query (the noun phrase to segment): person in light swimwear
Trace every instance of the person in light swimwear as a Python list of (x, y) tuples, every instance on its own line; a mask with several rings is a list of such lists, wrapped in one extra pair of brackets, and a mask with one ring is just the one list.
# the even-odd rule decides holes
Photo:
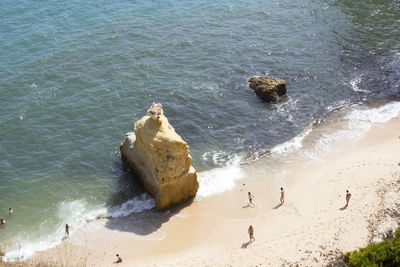
[(281, 190), (281, 194), (280, 201), (282, 205), (284, 203), (285, 193), (284, 189), (282, 187), (280, 188)]
[(254, 234), (254, 229), (252, 225), (250, 225), (248, 229), (249, 238), (250, 240), (249, 242), (255, 241)]

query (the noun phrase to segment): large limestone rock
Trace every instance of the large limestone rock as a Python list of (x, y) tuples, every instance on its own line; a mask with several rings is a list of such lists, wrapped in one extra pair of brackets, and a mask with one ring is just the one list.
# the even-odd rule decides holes
[(137, 176), (142, 182), (147, 191), (151, 193), (155, 200), (157, 210), (164, 210), (173, 205), (181, 203), (195, 196), (199, 186), (195, 169), (191, 165), (192, 161), (187, 144), (175, 131), (163, 114), (162, 108), (161, 104), (152, 104), (146, 115), (136, 122), (134, 126), (134, 132), (127, 133), (120, 147), (123, 161)]
[(250, 79), (250, 83), (249, 85), (261, 99), (262, 99), (269, 102), (278, 102), (281, 96), (285, 95), (286, 93), (286, 82), (283, 80), (278, 78), (264, 77), (254, 77)]

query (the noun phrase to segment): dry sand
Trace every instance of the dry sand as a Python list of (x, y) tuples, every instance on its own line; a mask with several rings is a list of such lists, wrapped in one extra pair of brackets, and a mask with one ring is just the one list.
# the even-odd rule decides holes
[[(268, 171), (263, 168), (263, 161), (243, 166), (244, 179), (239, 181), (233, 190), (195, 201), (189, 205), (177, 209), (167, 214), (161, 214), (156, 212), (145, 215), (140, 226), (131, 223), (134, 214), (120, 219), (103, 219), (93, 222), (75, 232), (58, 247), (37, 254), (27, 262), (50, 261), (68, 266), (284, 266), (323, 266), (334, 262), (341, 252), (353, 250), (365, 245), (372, 240), (378, 240), (386, 230), (398, 226), (400, 201), (400, 118), (396, 118), (385, 124), (375, 124), (364, 138), (352, 147), (320, 162), (309, 164), (298, 163), (285, 166), (287, 175), (280, 180), (263, 179), (262, 174)], [(250, 224), (254, 226), (256, 242), (249, 243), (247, 230)], [(247, 207), (247, 191), (253, 192), (256, 207)], [(280, 189), (281, 185), (285, 188), (286, 198), (284, 205), (279, 205)], [(345, 208), (345, 195), (347, 189), (352, 195), (349, 205)], [(114, 264), (118, 252), (123, 258), (122, 264)]]

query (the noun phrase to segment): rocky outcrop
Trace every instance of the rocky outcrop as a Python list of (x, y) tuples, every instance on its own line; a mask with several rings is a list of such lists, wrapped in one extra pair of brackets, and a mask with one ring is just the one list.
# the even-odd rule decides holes
[(249, 80), (250, 84), (249, 83), (250, 88), (254, 90), (257, 95), (262, 99), (269, 102), (278, 102), (281, 96), (285, 95), (287, 90), (286, 87), (286, 82), (283, 80), (278, 78), (264, 77), (254, 77)]
[(172, 206), (183, 202), (195, 196), (199, 186), (195, 169), (191, 166), (192, 160), (189, 151), (187, 143), (177, 134), (164, 115), (161, 104), (152, 104), (146, 115), (136, 122), (134, 126), (134, 132), (127, 133), (120, 147), (122, 158), (124, 162), (142, 182), (147, 191), (154, 197), (157, 210), (164, 210)]

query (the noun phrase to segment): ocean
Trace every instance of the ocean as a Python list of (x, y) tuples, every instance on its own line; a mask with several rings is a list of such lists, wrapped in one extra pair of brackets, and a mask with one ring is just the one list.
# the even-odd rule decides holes
[[(400, 1), (300, 0), (243, 1), (219, 0), (178, 1), (174, 0), (102, 1), (20, 1), (2, 0), (0, 4), (0, 215), (8, 223), (0, 229), (0, 246), (6, 253), (5, 259), (27, 258), (37, 251), (60, 244), (66, 222), (74, 227), (72, 233), (88, 222), (103, 217), (116, 217), (154, 212), (154, 202), (121, 161), (119, 146), (126, 133), (133, 130), (133, 123), (142, 117), (153, 102), (160, 102), (170, 123), (188, 144), (200, 180), (199, 199), (231, 189), (241, 177), (241, 165), (271, 157), (269, 168), (273, 171), (275, 161), (320, 160), (361, 138), (373, 123), (385, 122), (396, 116), (400, 110)], [(248, 86), (249, 77), (270, 76), (286, 79), (288, 91), (278, 104), (264, 103)], [(7, 214), (10, 207), (14, 209), (14, 215)]]

